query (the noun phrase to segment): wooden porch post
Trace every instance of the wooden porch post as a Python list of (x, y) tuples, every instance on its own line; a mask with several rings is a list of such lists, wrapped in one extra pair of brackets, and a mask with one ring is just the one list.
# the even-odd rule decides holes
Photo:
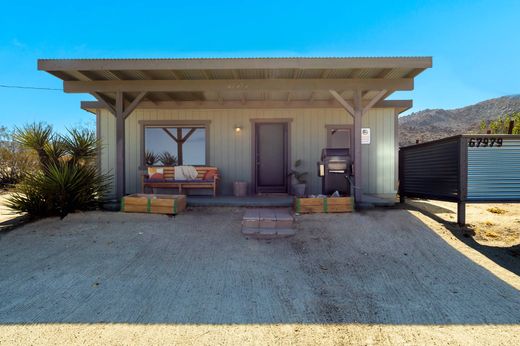
[(379, 91), (376, 96), (371, 99), (366, 105), (363, 105), (362, 98), (362, 89), (355, 89), (354, 91), (354, 107), (338, 93), (334, 90), (328, 90), (332, 95), (345, 109), (353, 118), (354, 126), (354, 153), (353, 157), (354, 171), (354, 195), (356, 203), (361, 202), (363, 194), (362, 187), (363, 182), (362, 167), (361, 133), (363, 115), (369, 111), (376, 103), (383, 99), (387, 92), (386, 89)]
[(116, 196), (117, 200), (121, 200), (125, 193), (125, 123), (123, 99), (123, 92), (117, 92), (116, 95), (115, 106), (116, 128)]
[(363, 110), (361, 102), (361, 90), (354, 90), (354, 113), (353, 117), (354, 127), (354, 132), (354, 184), (355, 182), (354, 191), (355, 202), (362, 202), (362, 185), (363, 181), (362, 170), (362, 161), (361, 138), (362, 118), (363, 114)]
[(119, 202), (125, 194), (125, 120), (138, 105), (146, 95), (146, 92), (141, 92), (130, 104), (125, 107), (125, 102), (123, 92), (117, 91), (114, 102), (96, 93), (91, 94), (107, 106), (107, 109), (116, 117), (116, 170), (115, 174), (116, 192), (116, 197)]

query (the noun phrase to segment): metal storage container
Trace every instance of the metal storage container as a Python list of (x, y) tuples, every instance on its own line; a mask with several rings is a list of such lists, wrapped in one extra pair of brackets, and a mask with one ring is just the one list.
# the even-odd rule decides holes
[(460, 225), (465, 225), (465, 203), (506, 202), (520, 202), (520, 135), (461, 135), (401, 148), (399, 152), (399, 192), (402, 203), (405, 197), (416, 197), (458, 202), (458, 221)]

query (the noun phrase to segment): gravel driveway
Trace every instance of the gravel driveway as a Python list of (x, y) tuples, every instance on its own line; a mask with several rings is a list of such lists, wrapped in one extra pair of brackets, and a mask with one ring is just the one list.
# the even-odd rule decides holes
[(63, 220), (47, 219), (32, 223), (0, 235), (0, 324), (45, 323), (228, 324), (342, 324), (415, 325), (474, 325), (487, 324), (516, 325), (520, 323), (520, 295), (518, 290), (449, 245), (446, 241), (406, 210), (375, 210), (364, 213), (333, 215), (309, 215), (297, 217), (298, 233), (295, 237), (270, 241), (247, 239), (240, 234), (241, 209), (212, 208), (191, 210), (175, 219), (157, 215), (98, 212), (71, 215)]

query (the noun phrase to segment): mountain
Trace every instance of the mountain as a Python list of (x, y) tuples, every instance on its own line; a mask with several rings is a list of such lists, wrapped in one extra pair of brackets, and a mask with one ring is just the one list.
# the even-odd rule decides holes
[(480, 124), (482, 120), (495, 120), (498, 116), (502, 116), (516, 112), (520, 112), (520, 95), (513, 95), (488, 100), (472, 105), (461, 108), (448, 110), (442, 109), (428, 109), (412, 113), (408, 115), (399, 118), (399, 137), (401, 146), (415, 144), (417, 139), (421, 142), (429, 141), (455, 135), (466, 133), (474, 133), (479, 131)]

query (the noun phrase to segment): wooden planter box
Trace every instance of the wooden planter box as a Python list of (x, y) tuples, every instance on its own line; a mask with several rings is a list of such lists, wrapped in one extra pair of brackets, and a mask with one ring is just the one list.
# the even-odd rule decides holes
[(144, 213), (151, 213), (175, 215), (185, 210), (186, 206), (186, 195), (175, 195), (153, 194), (135, 194), (123, 197), (121, 204), (121, 211), (127, 212)]
[(296, 213), (344, 213), (353, 211), (353, 197), (338, 197), (316, 198), (312, 198), (296, 197), (294, 201), (294, 208)]

